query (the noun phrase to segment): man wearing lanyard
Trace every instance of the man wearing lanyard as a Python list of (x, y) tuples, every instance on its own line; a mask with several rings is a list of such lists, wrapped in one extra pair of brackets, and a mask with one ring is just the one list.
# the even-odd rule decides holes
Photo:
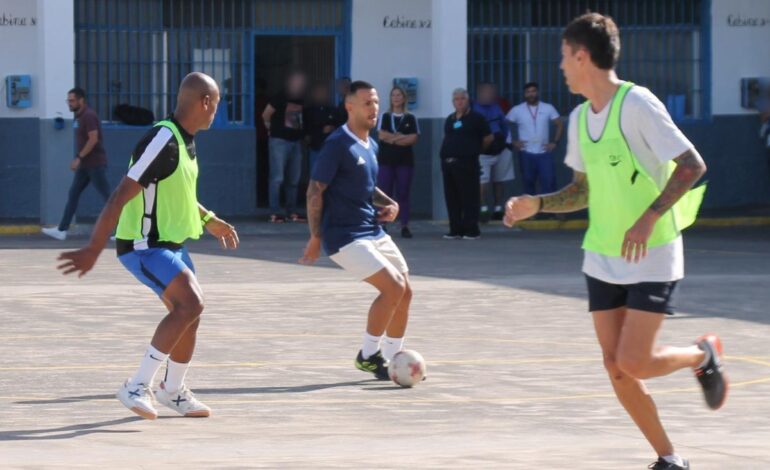
[[(525, 194), (536, 194), (536, 183), (540, 180), (540, 193), (549, 193), (556, 190), (555, 168), (552, 153), (562, 135), (563, 129), (563, 124), (557, 111), (552, 105), (539, 101), (538, 84), (531, 81), (524, 86), (525, 101), (514, 107), (507, 115), (507, 120), (517, 125), (518, 129), (518, 140), (513, 141), (513, 147), (519, 150), (521, 158), (521, 166), (524, 189)], [(550, 128), (551, 122), (557, 127), (553, 140), (550, 139)]]
[(474, 240), (480, 237), (479, 219), (480, 205), (480, 169), (479, 156), (492, 142), (494, 137), (486, 120), (483, 116), (470, 108), (469, 97), (466, 89), (458, 88), (453, 91), (453, 105), (456, 110), (447, 117), (444, 127), (444, 138), (440, 151), (441, 164), (446, 202), (450, 228), (444, 239), (465, 239)]

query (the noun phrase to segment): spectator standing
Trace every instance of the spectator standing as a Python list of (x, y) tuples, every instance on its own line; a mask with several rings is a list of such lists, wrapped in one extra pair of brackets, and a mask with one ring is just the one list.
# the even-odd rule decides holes
[(394, 198), (399, 205), (399, 219), (401, 226), (401, 237), (406, 238), (412, 238), (412, 233), (409, 227), (410, 213), (410, 193), (414, 170), (414, 153), (413, 148), (419, 137), (420, 131), (416, 117), (407, 111), (407, 94), (401, 87), (394, 87), (390, 93), (390, 103), (389, 110), (383, 114), (379, 122), (378, 135), (380, 143), (378, 155), (379, 170), (378, 177), (378, 187), (388, 195)]
[[(305, 221), (296, 211), (298, 185), (301, 174), (302, 158), (302, 140), (305, 135), (303, 123), (303, 110), (305, 105), (306, 77), (302, 72), (293, 72), (288, 76), (285, 90), (272, 98), (262, 115), (269, 134), (269, 157), (270, 175), (269, 188), (270, 222), (277, 223), (284, 222), (288, 216), (289, 220), (296, 222)], [(282, 187), (284, 191), (286, 210), (281, 211), (280, 198)]]
[(480, 238), (479, 220), (480, 198), (480, 171), (479, 156), (492, 142), (494, 137), (485, 118), (471, 109), (468, 91), (462, 88), (458, 88), (453, 91), (453, 104), (455, 111), (447, 117), (444, 127), (444, 138), (440, 152), (445, 198), (449, 219), (449, 232), (444, 235), (444, 239), (476, 239)]
[[(513, 142), (513, 147), (519, 151), (524, 189), (525, 194), (538, 194), (536, 186), (540, 182), (540, 193), (550, 193), (556, 190), (555, 166), (552, 153), (561, 137), (563, 132), (563, 125), (558, 112), (551, 104), (539, 101), (538, 83), (530, 82), (524, 86), (525, 101), (516, 106), (508, 113), (507, 119), (518, 127), (518, 139)], [(550, 136), (551, 124), (556, 128), (553, 140)]]
[(514, 170), (512, 153), (506, 146), (506, 142), (509, 138), (510, 130), (504, 113), (499, 104), (496, 85), (486, 82), (480, 84), (477, 89), (477, 99), (473, 106), (473, 110), (484, 116), (489, 125), (494, 137), (493, 141), (479, 158), (481, 167), (480, 182), (480, 221), (487, 223), (491, 216), (488, 204), (488, 193), (490, 184), (494, 184), (493, 203), (494, 219), (503, 220), (503, 205), (505, 201), (504, 189), (505, 182), (514, 180)]
[(327, 137), (338, 127), (339, 117), (339, 112), (338, 108), (332, 104), (328, 83), (318, 82), (312, 86), (310, 94), (310, 104), (305, 111), (305, 121), (307, 132), (309, 139), (309, 166), (311, 175), (318, 156)]

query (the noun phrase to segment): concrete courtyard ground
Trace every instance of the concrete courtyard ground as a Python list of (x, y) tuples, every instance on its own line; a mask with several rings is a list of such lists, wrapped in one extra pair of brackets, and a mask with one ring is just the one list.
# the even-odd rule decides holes
[[(325, 258), (314, 268), (296, 264), (305, 242), (306, 226), (246, 224), (239, 251), (223, 252), (211, 238), (189, 244), (207, 300), (197, 353), (187, 382), (215, 412), (211, 419), (183, 419), (162, 408), (161, 419), (150, 423), (132, 415), (113, 397), (118, 385), (133, 372), (164, 309), (156, 297), (121, 268), (111, 249), (104, 253), (95, 270), (82, 279), (63, 277), (54, 270), (57, 252), (84, 244), (84, 235), (62, 243), (36, 236), (0, 236), (0, 468), (222, 468), (380, 468), (643, 469), (655, 457), (612, 395), (586, 308), (584, 281), (580, 273), (580, 232), (510, 232), (491, 226), (478, 241), (443, 241), (441, 225), (416, 224), (414, 240), (396, 239), (410, 263), (415, 294), (407, 346), (421, 352), (428, 362), (429, 380), (411, 390), (372, 380), (353, 366), (373, 289), (352, 281)], [(687, 277), (677, 294), (680, 314), (665, 322), (662, 342), (686, 345), (703, 332), (719, 332), (724, 340), (732, 388), (726, 407), (715, 413), (706, 408), (695, 379), (688, 370), (648, 382), (673, 442), (695, 469), (769, 469), (770, 462), (770, 228), (696, 229), (686, 236)]]

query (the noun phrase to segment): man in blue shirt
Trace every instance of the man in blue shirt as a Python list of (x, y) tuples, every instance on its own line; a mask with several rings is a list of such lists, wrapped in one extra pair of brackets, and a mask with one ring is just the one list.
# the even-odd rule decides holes
[(391, 222), (397, 218), (399, 206), (376, 186), (378, 168), (377, 159), (377, 145), (369, 136), (369, 132), (376, 127), (379, 113), (379, 98), (373, 86), (367, 82), (357, 81), (352, 83), (345, 99), (345, 106), (348, 116), (347, 123), (332, 133), (326, 140), (312, 172), (307, 195), (308, 217), (310, 237), (300, 262), (310, 265), (320, 257), (321, 246), (332, 260), (358, 279), (363, 280), (377, 288), (380, 294), (371, 305), (362, 348), (355, 361), (356, 368), (372, 373), (379, 379), (388, 379), (387, 364), (402, 348), (412, 294), (408, 279), (408, 266), (397, 246), (382, 228), (379, 222)]
[(481, 193), (480, 221), (487, 223), (491, 217), (488, 202), (488, 194), (490, 183), (494, 184), (494, 191), (492, 196), (494, 205), (494, 218), (502, 221), (503, 213), (503, 206), (505, 202), (504, 192), (505, 182), (514, 180), (514, 168), (512, 154), (506, 146), (506, 141), (510, 133), (510, 130), (503, 111), (498, 103), (497, 87), (491, 82), (481, 82), (477, 88), (477, 99), (473, 104), (472, 109), (483, 116), (486, 120), (494, 137), (492, 142), (479, 157), (481, 169), (480, 181)]

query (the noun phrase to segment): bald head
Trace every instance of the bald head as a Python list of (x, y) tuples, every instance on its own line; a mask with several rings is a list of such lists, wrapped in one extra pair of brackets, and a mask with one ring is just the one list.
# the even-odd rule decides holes
[(180, 122), (185, 121), (185, 129), (192, 133), (208, 128), (213, 120), (220, 98), (219, 87), (213, 78), (201, 72), (192, 72), (185, 76), (180, 85), (177, 98), (176, 109), (174, 115)]
[(192, 72), (185, 76), (180, 85), (178, 95), (178, 104), (198, 101), (207, 96), (212, 97), (219, 96), (219, 88), (215, 80), (206, 74), (199, 72)]

